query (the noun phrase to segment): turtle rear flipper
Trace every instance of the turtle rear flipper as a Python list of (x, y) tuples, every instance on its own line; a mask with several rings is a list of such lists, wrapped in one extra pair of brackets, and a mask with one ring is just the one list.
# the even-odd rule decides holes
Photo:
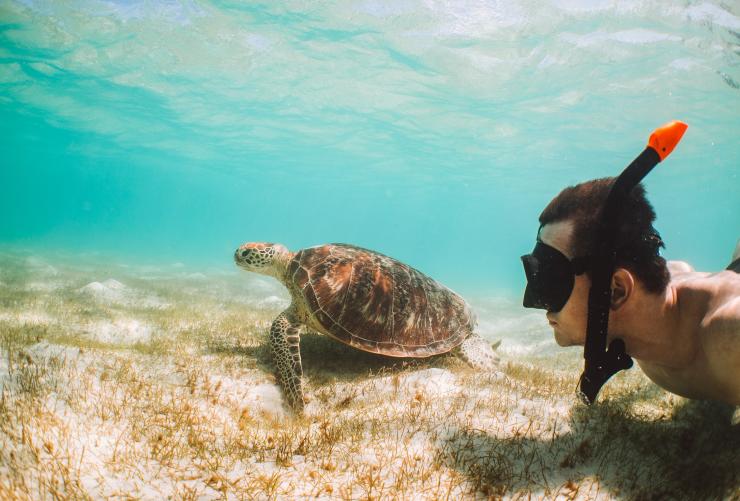
[[(470, 365), (477, 369), (489, 371), (493, 371), (498, 368), (500, 361), (491, 344), (474, 332), (466, 338), (459, 346), (457, 350), (458, 355)], [(498, 348), (499, 341), (496, 345)]]

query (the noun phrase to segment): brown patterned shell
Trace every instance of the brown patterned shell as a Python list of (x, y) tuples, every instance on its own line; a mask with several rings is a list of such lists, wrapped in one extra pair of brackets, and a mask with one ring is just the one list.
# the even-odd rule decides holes
[(356, 348), (389, 356), (412, 357), (423, 357), (446, 352), (458, 345), (471, 333), (475, 326), (475, 315), (459, 295), (413, 268), (380, 253), (344, 244), (330, 244), (302, 250), (296, 253), (288, 268), (288, 280), (293, 282), (300, 297), (304, 298), (308, 311), (331, 337)]

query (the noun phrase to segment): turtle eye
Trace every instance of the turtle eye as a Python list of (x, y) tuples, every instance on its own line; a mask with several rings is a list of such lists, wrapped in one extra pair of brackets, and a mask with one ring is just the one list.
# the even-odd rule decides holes
[(245, 251), (242, 251), (241, 255), (244, 259), (250, 252), (249, 250), (244, 250)]

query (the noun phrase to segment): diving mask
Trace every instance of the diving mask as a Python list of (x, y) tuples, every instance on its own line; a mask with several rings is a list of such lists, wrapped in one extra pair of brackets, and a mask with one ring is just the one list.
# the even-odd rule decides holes
[(532, 253), (521, 257), (527, 280), (527, 284), (524, 295), (523, 307), (544, 309), (550, 312), (558, 312), (565, 306), (572, 292), (576, 276), (585, 272), (588, 268), (589, 258), (583, 257), (575, 258), (571, 260), (555, 248), (544, 243), (538, 238)]

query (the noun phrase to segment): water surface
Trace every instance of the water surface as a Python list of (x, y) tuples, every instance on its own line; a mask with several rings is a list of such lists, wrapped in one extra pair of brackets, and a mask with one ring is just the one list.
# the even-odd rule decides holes
[(641, 151), (652, 128), (674, 118), (691, 125), (673, 156), (645, 180), (670, 259), (686, 259), (699, 269), (718, 270), (727, 264), (740, 232), (739, 162), (740, 100), (740, 10), (733, 2), (557, 1), (484, 2), (396, 1), (305, 2), (77, 1), (2, 0), (0, 8), (0, 242), (51, 258), (58, 252), (93, 252), (127, 261), (231, 267), (232, 250), (245, 240), (279, 241), (294, 249), (326, 242), (347, 242), (372, 248), (406, 261), (462, 293), (519, 298), (525, 281), (517, 257), (532, 247), (540, 209), (565, 185), (618, 172)]

